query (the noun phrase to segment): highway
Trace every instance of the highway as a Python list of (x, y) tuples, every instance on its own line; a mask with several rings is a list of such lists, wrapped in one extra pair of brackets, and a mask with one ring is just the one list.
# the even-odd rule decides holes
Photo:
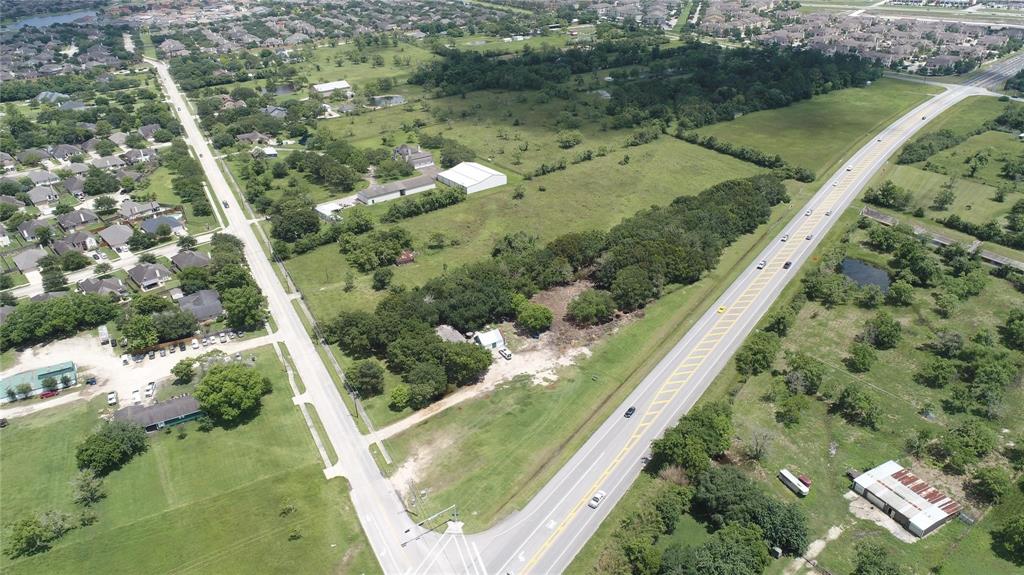
[[(267, 297), (272, 313), (307, 391), (294, 399), (314, 405), (340, 461), (325, 470), (326, 477), (345, 476), (351, 484), (351, 498), (368, 538), (385, 574), (492, 573), (496, 574), (557, 573), (564, 571), (641, 471), (642, 461), (650, 444), (692, 407), (806, 260), (828, 230), (892, 153), (937, 115), (971, 95), (993, 95), (984, 88), (1002, 81), (1022, 67), (1023, 55), (996, 64), (963, 85), (951, 87), (896, 120), (854, 154), (797, 213), (784, 229), (790, 240), (770, 243), (596, 432), (523, 509), (482, 534), (464, 535), (458, 522), (449, 523), (447, 534), (428, 533), (414, 524), (388, 480), (381, 475), (304, 327), (216, 164), (211, 151), (163, 63), (152, 60), (169, 101), (178, 111), (189, 143), (198, 154), (217, 200), (227, 202), (227, 231), (243, 239), (252, 274)], [(608, 494), (597, 510), (586, 506), (589, 498), (600, 489)], [(630, 405), (638, 408), (633, 418), (625, 419), (621, 413)], [(760, 260), (767, 262), (763, 270), (756, 269)]]

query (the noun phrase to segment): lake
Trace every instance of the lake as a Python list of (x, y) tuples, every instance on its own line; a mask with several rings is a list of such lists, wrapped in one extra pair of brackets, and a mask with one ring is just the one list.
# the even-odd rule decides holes
[(31, 26), (38, 28), (43, 28), (54, 24), (69, 23), (86, 16), (95, 16), (96, 12), (92, 10), (80, 10), (76, 11), (52, 15), (40, 15), (31, 17), (16, 21), (3, 27), (7, 29), (19, 29), (24, 27)]
[(840, 267), (843, 274), (860, 286), (871, 285), (875, 285), (882, 289), (882, 293), (888, 293), (889, 286), (891, 281), (887, 271), (867, 263), (861, 260), (850, 258), (845, 258), (841, 263)]

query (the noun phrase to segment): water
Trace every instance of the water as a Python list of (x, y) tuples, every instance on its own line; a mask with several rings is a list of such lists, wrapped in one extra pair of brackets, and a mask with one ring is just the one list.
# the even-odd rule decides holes
[(95, 16), (96, 12), (92, 10), (80, 10), (61, 14), (49, 15), (40, 15), (27, 18), (14, 22), (4, 27), (10, 29), (19, 29), (28, 26), (32, 26), (38, 28), (43, 28), (54, 24), (69, 23), (85, 16)]
[(841, 272), (855, 283), (861, 286), (870, 285), (875, 285), (882, 289), (882, 293), (887, 293), (891, 282), (888, 272), (858, 259), (846, 258), (841, 263)]

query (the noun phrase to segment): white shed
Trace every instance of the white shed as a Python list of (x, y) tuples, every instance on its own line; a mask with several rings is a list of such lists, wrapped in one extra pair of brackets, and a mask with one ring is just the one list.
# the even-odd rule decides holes
[(484, 332), (479, 332), (474, 336), (473, 340), (476, 344), (488, 349), (502, 349), (506, 347), (503, 337), (498, 329), (494, 329)]
[(507, 184), (507, 176), (501, 172), (474, 162), (463, 162), (450, 169), (440, 172), (437, 176), (437, 180), (449, 186), (462, 189), (470, 194)]

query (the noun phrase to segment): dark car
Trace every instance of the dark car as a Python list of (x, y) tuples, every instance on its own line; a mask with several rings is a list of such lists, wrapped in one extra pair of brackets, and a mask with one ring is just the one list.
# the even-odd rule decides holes
[(624, 417), (626, 418), (630, 418), (635, 413), (636, 409), (635, 407), (631, 406), (625, 412)]
[(96, 385), (98, 380), (94, 377), (90, 377), (85, 380), (85, 384), (88, 385)]
[(156, 357), (155, 351), (151, 350), (148, 353), (148, 358), (152, 360), (153, 359)]
[(784, 262), (783, 269), (788, 269), (792, 266), (792, 262), (790, 261)]
[(183, 352), (186, 351), (187, 347), (185, 342), (180, 342), (178, 345), (178, 349)]

